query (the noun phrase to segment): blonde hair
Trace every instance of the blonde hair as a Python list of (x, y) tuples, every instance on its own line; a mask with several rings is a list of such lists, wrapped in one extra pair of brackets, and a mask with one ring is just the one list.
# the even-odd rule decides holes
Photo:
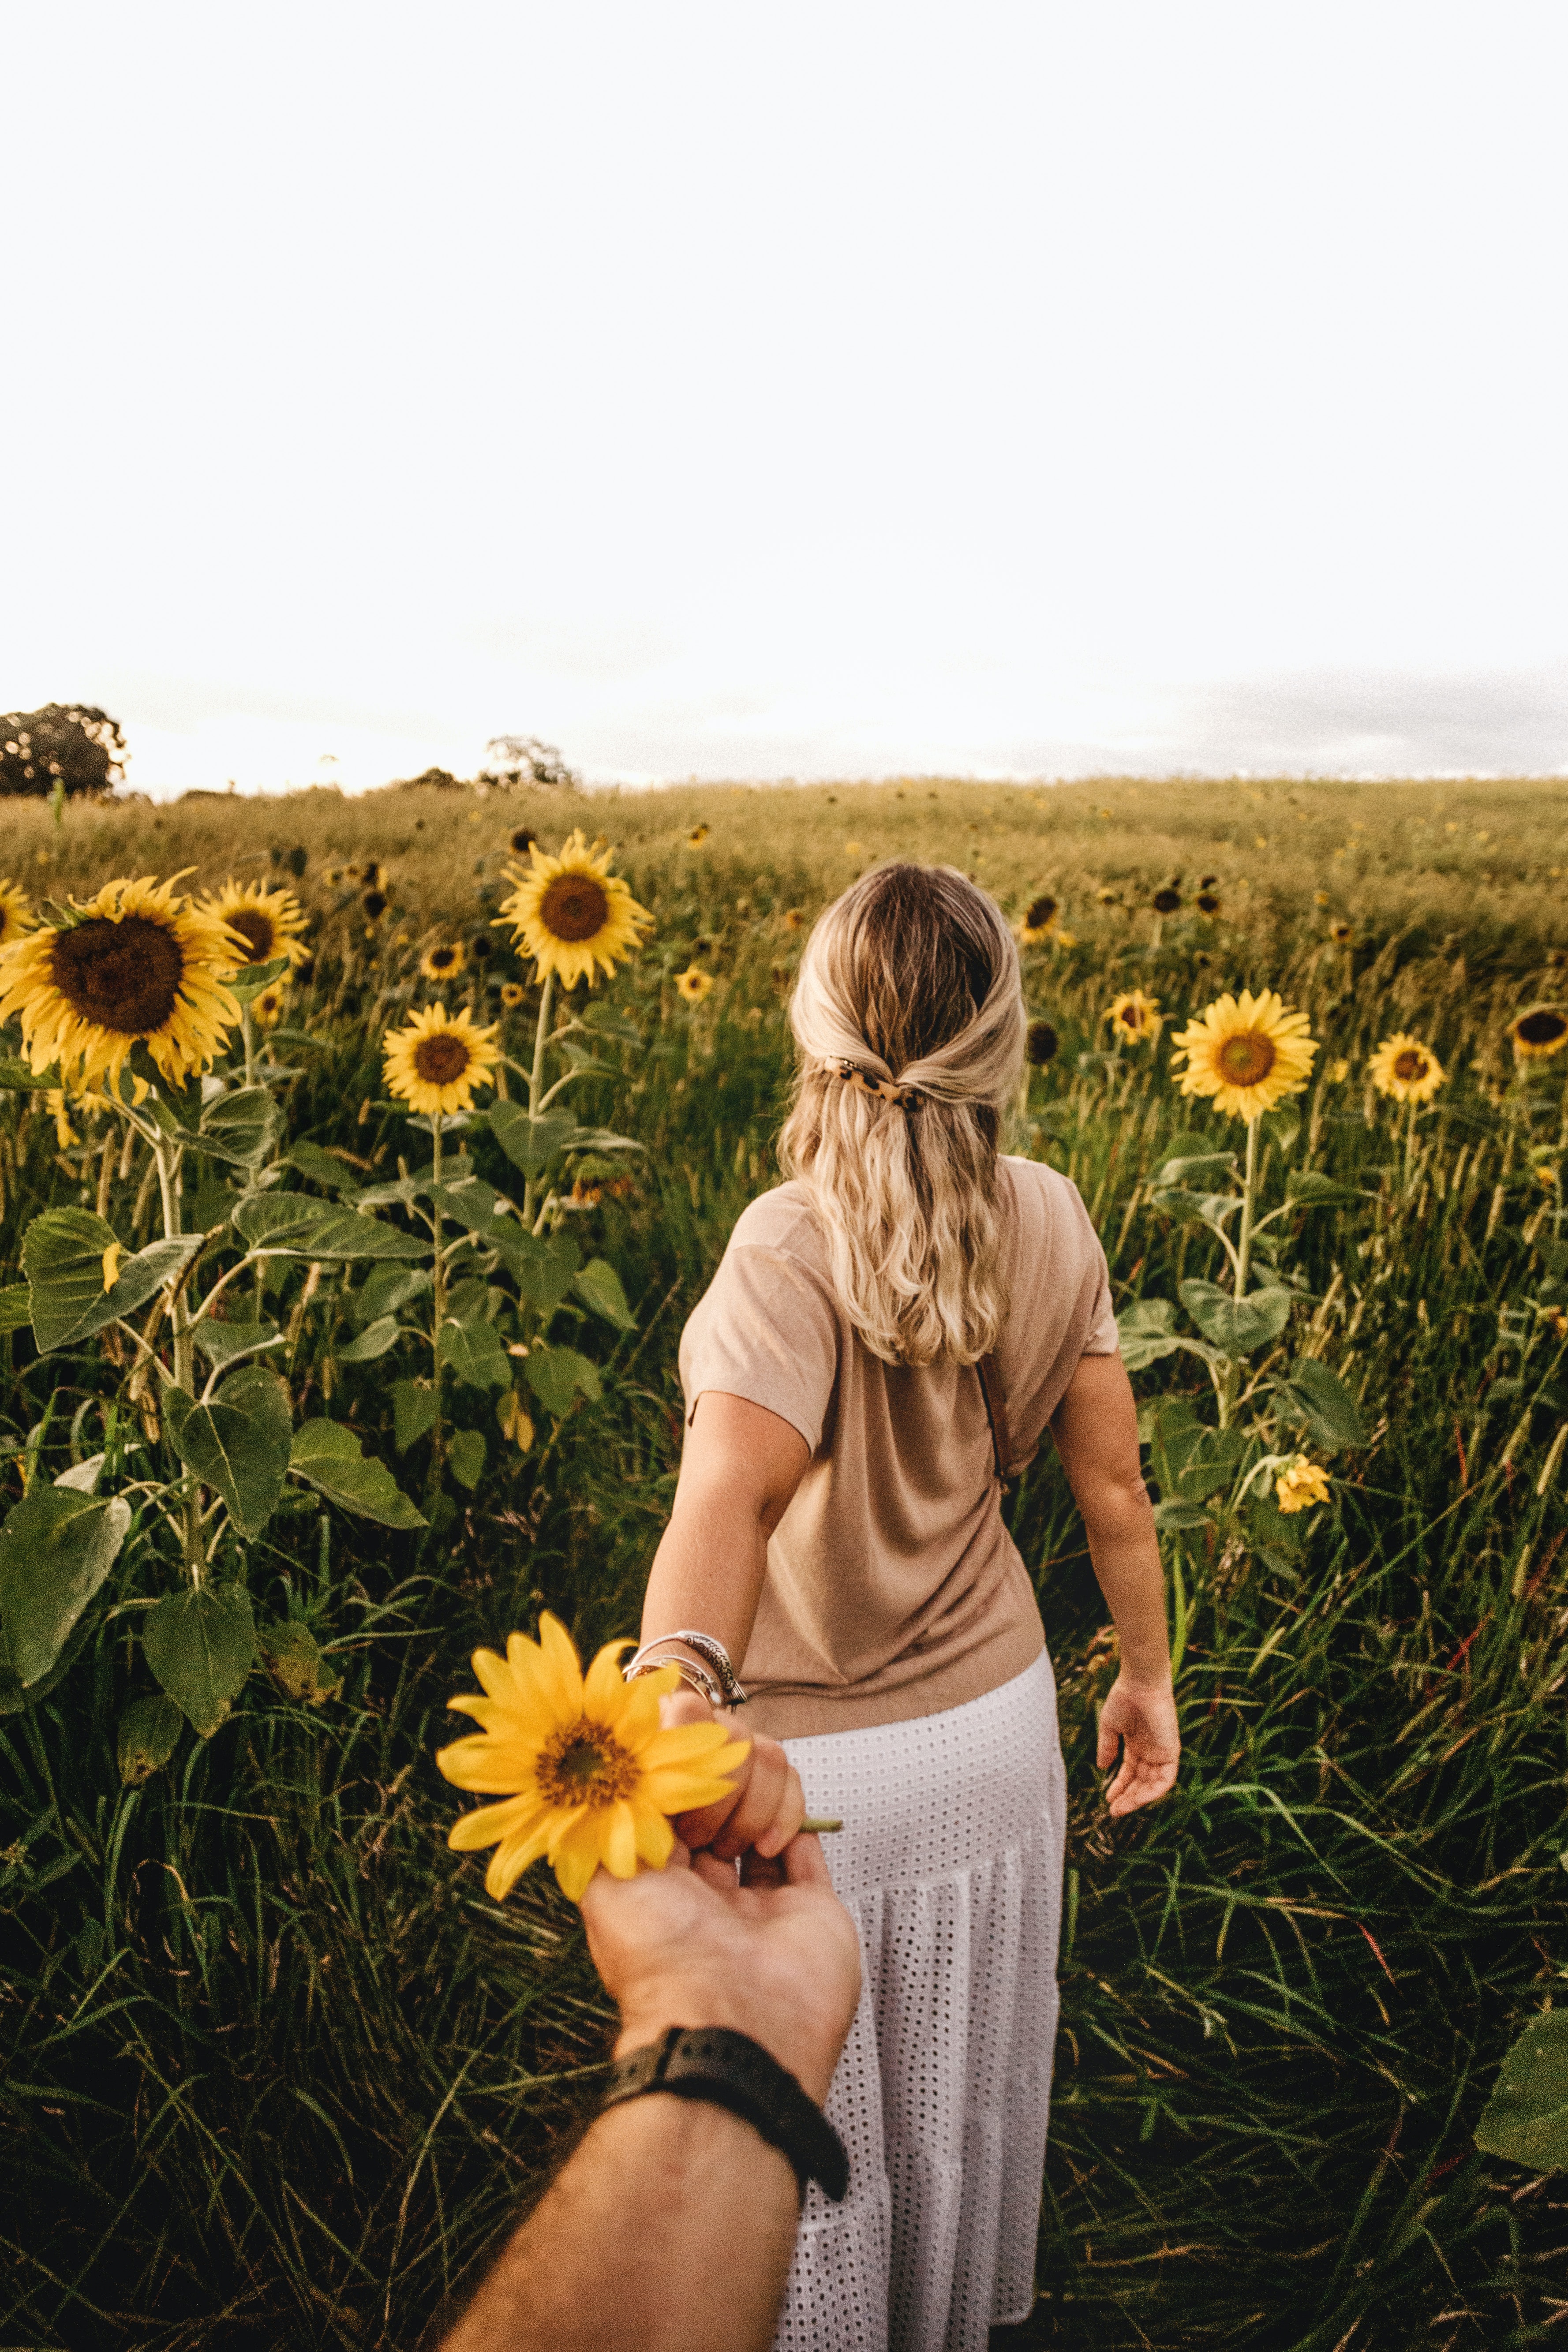
[(809, 937), (790, 1012), (801, 1058), (794, 1103), (779, 1140), (781, 1165), (805, 1188), (826, 1236), (834, 1288), (865, 1345), (882, 1360), (910, 1366), (973, 1362), (994, 1345), (1007, 1308), (1000, 1284), (996, 1158), (1002, 1112), (1021, 1071), (1026, 1020), (1016, 947), (998, 908), (957, 870), (895, 863), (864, 877), (823, 913)]

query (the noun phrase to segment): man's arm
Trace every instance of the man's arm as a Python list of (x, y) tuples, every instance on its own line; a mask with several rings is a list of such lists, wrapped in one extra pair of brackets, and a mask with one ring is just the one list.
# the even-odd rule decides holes
[[(799, 2220), (799, 2189), (792, 2165), (749, 2124), (722, 2108), (656, 2092), (599, 2116), (538, 2207), (515, 2233), (464, 2315), (443, 2342), (442, 2352), (764, 2352), (771, 2344)], [(773, 1864), (748, 1857), (744, 1886), (724, 1864), (679, 1847), (668, 1869), (620, 1883), (599, 1871), (582, 1902), (593, 1958), (622, 2012), (617, 2056), (657, 2040), (669, 2026), (721, 2025), (754, 2039), (821, 2104), (859, 1997), (859, 1948), (853, 1923), (834, 1895), (816, 1840), (800, 1837)]]

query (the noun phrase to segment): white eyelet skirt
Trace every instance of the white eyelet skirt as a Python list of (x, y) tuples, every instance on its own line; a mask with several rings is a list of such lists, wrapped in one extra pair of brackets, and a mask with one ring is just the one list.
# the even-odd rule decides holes
[(826, 2105), (850, 2158), (848, 2196), (835, 2207), (814, 2184), (808, 2191), (774, 2352), (984, 2352), (991, 2326), (1021, 2322), (1031, 2311), (1058, 2002), (1056, 1978), (1067, 1801), (1052, 1670), (1045, 1654), (1024, 1675), (966, 1706), (917, 1720), (785, 1742), (812, 1812), (843, 1817), (844, 1831), (823, 1839), (835, 1885), (859, 1927), (865, 1972), (861, 2002)]

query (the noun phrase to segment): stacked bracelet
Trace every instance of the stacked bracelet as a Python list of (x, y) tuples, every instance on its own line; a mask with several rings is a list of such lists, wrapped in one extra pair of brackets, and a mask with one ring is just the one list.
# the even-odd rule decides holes
[(628, 1683), (644, 1675), (661, 1671), (666, 1665), (674, 1667), (687, 1685), (700, 1694), (715, 1711), (722, 1710), (726, 1704), (724, 1695), (718, 1683), (706, 1668), (691, 1659), (679, 1656), (634, 1660), (624, 1669), (624, 1679)]
[[(726, 1647), (713, 1636), (700, 1631), (682, 1629), (644, 1643), (623, 1671), (627, 1681), (652, 1668), (645, 1664), (650, 1653), (678, 1641), (695, 1652), (711, 1671), (710, 1678), (701, 1667), (694, 1670), (705, 1682), (714, 1676), (719, 1695), (711, 1703), (730, 1706), (744, 1705), (747, 1696), (735, 1673)], [(689, 1666), (692, 1662), (663, 1657), (657, 1664)], [(702, 1686), (690, 1674), (694, 1688)]]

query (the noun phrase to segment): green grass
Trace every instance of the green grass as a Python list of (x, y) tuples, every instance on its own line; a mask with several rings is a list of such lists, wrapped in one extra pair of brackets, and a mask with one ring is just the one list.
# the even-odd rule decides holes
[[(120, 871), (271, 872), (270, 850), (308, 849), (303, 894), (321, 918), (315, 982), (300, 1001), (289, 1130), (391, 1168), (405, 1135), (380, 1111), (375, 1037), (410, 994), (408, 933), (474, 929), (495, 901), (500, 847), (516, 822), (612, 831), (659, 930), (614, 992), (646, 1040), (583, 1106), (647, 1142), (646, 1175), (586, 1221), (640, 1315), (604, 1405), (565, 1427), (542, 1478), (520, 1456), (438, 1538), (384, 1537), (323, 1516), (250, 1560), (258, 1600), (309, 1617), (346, 1679), (323, 1710), (289, 1705), (258, 1674), (234, 1719), (139, 1790), (120, 1786), (111, 1728), (132, 1671), (127, 1613), (106, 1619), (67, 1684), (35, 1709), (0, 1718), (0, 2010), (7, 2061), (0, 2106), (0, 2343), (68, 2347), (408, 2347), (483, 2255), (591, 2096), (606, 2021), (572, 1914), (536, 1872), (500, 1910), (442, 1840), (453, 1803), (429, 1760), (471, 1647), (554, 1605), (585, 1645), (631, 1629), (679, 1453), (676, 1341), (740, 1208), (763, 1184), (789, 1063), (782, 1005), (807, 918), (858, 866), (843, 845), (954, 858), (1016, 907), (1039, 888), (1059, 897), (1078, 944), (1030, 953), (1028, 990), (1063, 1039), (1013, 1138), (1075, 1175), (1105, 1237), (1120, 1305), (1212, 1268), (1208, 1237), (1151, 1207), (1147, 1179), (1176, 1139), (1220, 1129), (1173, 1089), (1168, 1047), (1105, 1058), (1109, 992), (1136, 982), (1177, 1018), (1224, 985), (1278, 984), (1352, 1074), (1269, 1124), (1271, 1199), (1289, 1163), (1345, 1175), (1364, 1197), (1302, 1223), (1311, 1347), (1358, 1391), (1371, 1432), (1294, 1556), (1199, 1561), (1201, 1602), (1181, 1682), (1187, 1757), (1178, 1796), (1152, 1814), (1110, 1827), (1090, 1767), (1102, 1608), (1059, 1475), (1037, 1465), (1009, 1506), (1058, 1666), (1072, 1800), (1062, 2032), (1036, 2315), (1017, 2340), (1047, 2346), (1425, 2352), (1549, 2341), (1567, 2311), (1568, 2190), (1475, 2153), (1470, 2134), (1504, 2048), (1568, 1971), (1563, 1681), (1568, 1678), (1567, 1475), (1545, 1477), (1568, 1402), (1560, 1307), (1565, 1055), (1518, 1085), (1501, 1028), (1527, 1003), (1564, 993), (1561, 786), (1089, 786), (1051, 793), (917, 783), (555, 803), (425, 793), (176, 807), (18, 812), (16, 874), (81, 890)], [(50, 1118), (0, 1097), (6, 1281), (29, 1215), (86, 1189), (128, 1233), (136, 1204), (99, 1131), (61, 1155)], [(4, 1425), (23, 1439), (59, 1383), (45, 1462), (85, 1447), (117, 1375), (95, 1350), (39, 1364), (16, 1338)], [(1365, 1055), (1395, 1026), (1426, 1035), (1450, 1068), (1404, 1182), (1404, 1127), (1363, 1091)], [(318, 882), (323, 865), (374, 855), (391, 866), (393, 911), (368, 941), (353, 891)], [(1153, 919), (1150, 888), (1219, 872), (1223, 915)], [(339, 1373), (341, 1409), (392, 1459), (375, 1368)], [(668, 982), (693, 958), (722, 983), (693, 1014)], [(1136, 1376), (1142, 1396), (1198, 1389), (1179, 1356)], [(303, 1319), (289, 1378), (321, 1377), (324, 1329)], [(1330, 914), (1355, 923), (1353, 961), (1324, 940)]]

